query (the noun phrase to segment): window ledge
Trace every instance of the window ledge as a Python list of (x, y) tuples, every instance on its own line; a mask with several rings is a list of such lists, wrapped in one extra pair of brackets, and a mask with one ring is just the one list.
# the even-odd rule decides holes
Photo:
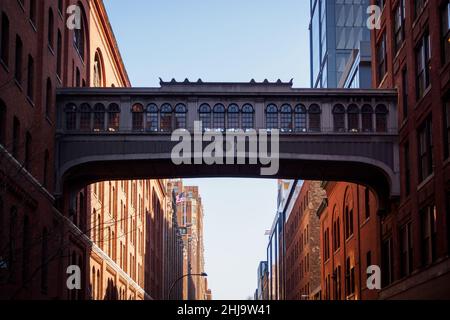
[(421, 189), (433, 179), (434, 179), (434, 173), (433, 173), (430, 175), (421, 182), (417, 187), (417, 191), (421, 191), (419, 190)]
[(37, 28), (34, 22), (30, 19), (29, 18), (29, 23), (31, 26), (34, 32), (37, 33)]
[(431, 90), (431, 85), (429, 85), (424, 91), (421, 97), (416, 99), (416, 103), (414, 107), (415, 111), (417, 109), (420, 104), (421, 106), (421, 104), (425, 99), (426, 101), (426, 99), (428, 95)]
[(26, 99), (30, 105), (34, 108), (35, 106), (35, 104), (32, 99), (28, 96), (27, 95)]

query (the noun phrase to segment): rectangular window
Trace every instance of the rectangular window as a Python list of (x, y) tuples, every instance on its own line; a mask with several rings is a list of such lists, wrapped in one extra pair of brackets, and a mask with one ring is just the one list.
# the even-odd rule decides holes
[(387, 66), (386, 61), (387, 59), (386, 41), (386, 33), (384, 32), (378, 44), (376, 49), (377, 63), (377, 68), (378, 84), (380, 84), (384, 77), (387, 71)]
[(406, 142), (403, 149), (404, 165), (404, 179), (405, 195), (409, 197), (410, 191), (411, 182), (411, 177), (410, 158), (410, 151), (409, 142)]
[(413, 254), (412, 231), (412, 227), (411, 223), (406, 223), (400, 230), (400, 251), (401, 257), (400, 255), (401, 271), (401, 277), (405, 277), (412, 273), (413, 269)]
[(34, 61), (30, 54), (28, 58), (28, 68), (27, 87), (27, 95), (30, 100), (33, 101), (34, 97), (34, 73), (35, 75), (34, 68)]
[(426, 90), (430, 84), (430, 79), (431, 57), (430, 37), (428, 31), (426, 31), (420, 40), (416, 49), (415, 56), (416, 54), (416, 89), (417, 99), (422, 98)]
[(441, 39), (442, 51), (442, 60), (443, 64), (450, 62), (450, 3), (446, 3), (448, 4), (442, 8), (441, 11), (441, 33), (442, 41)]
[(424, 266), (428, 265), (432, 263), (436, 260), (436, 246), (437, 224), (437, 213), (435, 205), (431, 205), (424, 208), (420, 211), (421, 221), (421, 237), (422, 243), (421, 247), (422, 255), (422, 263)]
[(409, 91), (408, 86), (408, 75), (406, 67), (402, 72), (402, 102), (403, 116), (403, 120), (406, 120), (408, 117), (408, 92)]
[(15, 117), (14, 118), (13, 125), (13, 129), (12, 148), (12, 155), (17, 159), (18, 159), (18, 155), (20, 143), (20, 124), (19, 120)]
[(382, 242), (382, 270), (381, 268), (382, 276), (382, 283), (383, 287), (390, 285), (393, 281), (393, 251), (392, 238), (389, 238)]
[(445, 158), (449, 158), (450, 156), (450, 101), (446, 101), (444, 105), (444, 152)]
[(394, 36), (395, 52), (398, 52), (404, 41), (405, 35), (405, 0), (400, 0), (395, 10), (394, 15)]
[(423, 181), (433, 173), (433, 156), (432, 123), (432, 118), (430, 115), (425, 122), (420, 128), (418, 132), (418, 141), (419, 163), (419, 177), (421, 183)]
[(9, 20), (5, 13), (2, 13), (1, 20), (1, 28), (0, 37), (1, 35), (0, 44), (0, 58), (3, 63), (7, 66), (9, 65)]
[(19, 36), (16, 36), (16, 42), (15, 61), (15, 80), (21, 85), (22, 83), (23, 65), (22, 61), (23, 57), (23, 45), (21, 40)]

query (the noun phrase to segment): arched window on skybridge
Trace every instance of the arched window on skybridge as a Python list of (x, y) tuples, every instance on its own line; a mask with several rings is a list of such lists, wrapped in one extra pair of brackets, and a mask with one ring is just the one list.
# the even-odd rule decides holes
[(338, 104), (334, 106), (333, 111), (333, 126), (334, 132), (345, 132), (346, 128), (345, 123), (345, 108), (342, 104)]
[(167, 103), (166, 103), (161, 106), (160, 113), (160, 131), (163, 132), (172, 132), (173, 128), (173, 110), (171, 105)]
[(283, 104), (280, 110), (281, 116), (280, 120), (281, 124), (281, 132), (287, 133), (292, 132), (293, 122), (293, 118), (292, 107), (288, 104)]
[(146, 131), (151, 132), (155, 132), (159, 131), (159, 110), (157, 105), (153, 103), (152, 103), (147, 106), (146, 113)]
[(269, 104), (266, 108), (266, 112), (265, 110), (266, 116), (266, 129), (270, 130), (279, 128), (279, 120), (278, 107), (274, 104)]
[(386, 106), (384, 105), (378, 105), (375, 110), (376, 116), (376, 132), (380, 133), (384, 133), (388, 131), (387, 122), (388, 110)]
[(144, 108), (142, 104), (138, 103), (137, 103), (132, 106), (132, 130), (135, 131), (143, 131), (144, 129)]
[(94, 126), (93, 128), (95, 132), (105, 131), (105, 118), (106, 110), (104, 105), (100, 103), (97, 103), (94, 107)]
[(79, 110), (80, 116), (80, 130), (83, 131), (89, 131), (91, 130), (92, 114), (92, 110), (90, 105), (86, 103), (84, 103), (80, 106)]
[(225, 106), (222, 104), (217, 104), (214, 106), (213, 113), (213, 126), (215, 130), (220, 131), (224, 131), (225, 129)]
[(175, 108), (175, 129), (187, 129), (187, 108), (185, 104), (181, 103), (179, 104), (177, 104)]
[(348, 131), (351, 132), (356, 133), (360, 131), (359, 119), (360, 117), (360, 111), (357, 105), (353, 104), (351, 104), (347, 109), (348, 127)]
[(245, 130), (255, 129), (254, 120), (255, 111), (252, 105), (250, 104), (245, 104), (242, 108), (242, 129)]
[(211, 128), (211, 108), (209, 104), (203, 103), (205, 104), (200, 105), (199, 110), (199, 120), (201, 121), (203, 130), (210, 130)]
[(315, 104), (314, 104), (309, 107), (308, 111), (309, 119), (309, 131), (312, 132), (321, 132), (321, 110), (319, 105)]
[(306, 132), (307, 130), (307, 112), (306, 108), (303, 104), (299, 104), (295, 107), (294, 118), (294, 128), (295, 132)]
[(111, 103), (108, 108), (108, 131), (113, 132), (119, 131), (120, 121), (120, 109), (119, 105), (115, 103)]
[(65, 124), (66, 130), (72, 131), (76, 130), (77, 126), (77, 107), (75, 104), (71, 103), (65, 106)]
[(373, 109), (371, 105), (365, 104), (362, 108), (362, 131), (365, 132), (373, 132)]
[(240, 110), (238, 105), (233, 103), (228, 106), (227, 111), (227, 130), (232, 131), (240, 129)]

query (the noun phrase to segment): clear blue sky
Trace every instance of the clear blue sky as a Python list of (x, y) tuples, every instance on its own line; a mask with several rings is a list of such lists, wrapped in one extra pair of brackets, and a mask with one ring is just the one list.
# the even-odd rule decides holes
[[(201, 78), (205, 81), (249, 81), (253, 78), (258, 81), (266, 79), (288, 81), (293, 77), (295, 87), (309, 87), (309, 0), (134, 0), (130, 1), (116, 0), (104, 0), (128, 72), (133, 86), (159, 86), (159, 76), (167, 81), (173, 78), (181, 81), (187, 78), (194, 80)], [(276, 180), (219, 179), (185, 180), (186, 184), (199, 185), (205, 209), (205, 258), (209, 281), (215, 299), (245, 299), (253, 294), (256, 288), (256, 274), (259, 261), (265, 259), (267, 242), (264, 231), (270, 228), (276, 209)]]

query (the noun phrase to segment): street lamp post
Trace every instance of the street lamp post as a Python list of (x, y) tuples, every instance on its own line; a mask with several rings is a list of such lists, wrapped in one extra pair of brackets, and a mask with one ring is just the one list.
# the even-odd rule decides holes
[(168, 300), (170, 300), (171, 294), (172, 291), (176, 284), (181, 280), (186, 277), (193, 276), (207, 277), (208, 276), (204, 271), (203, 273), (197, 274), (189, 274), (191, 273), (182, 276), (175, 281), (174, 282), (170, 288), (168, 295)]

